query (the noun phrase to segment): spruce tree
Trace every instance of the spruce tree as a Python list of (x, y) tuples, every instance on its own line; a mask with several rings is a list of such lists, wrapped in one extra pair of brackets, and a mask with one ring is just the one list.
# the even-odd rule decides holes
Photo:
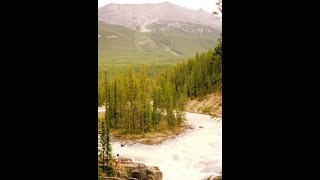
[(109, 160), (111, 160), (112, 150), (110, 139), (110, 130), (109, 126), (110, 127), (109, 123), (105, 123), (107, 124), (106, 127), (106, 146), (107, 162), (108, 167), (109, 165)]
[(103, 171), (105, 168), (105, 157), (106, 151), (107, 137), (106, 139), (107, 135), (107, 134), (105, 126), (105, 122), (103, 120), (101, 123), (101, 128), (100, 141), (102, 148), (102, 155)]
[(106, 107), (105, 114), (105, 120), (101, 126), (102, 130), (103, 133), (101, 134), (103, 143), (102, 146), (103, 149), (107, 156), (107, 165), (109, 165), (109, 159), (111, 159), (111, 150), (110, 137), (109, 132), (110, 134), (110, 122), (109, 113), (109, 109), (112, 109), (108, 106), (110, 106), (110, 102), (109, 93), (110, 95), (109, 89), (107, 75), (106, 71), (105, 73), (105, 90), (106, 100), (106, 104), (105, 109)]

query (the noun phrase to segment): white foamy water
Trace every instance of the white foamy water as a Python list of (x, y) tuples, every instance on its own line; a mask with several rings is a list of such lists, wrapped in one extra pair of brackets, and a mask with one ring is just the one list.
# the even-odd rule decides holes
[[(192, 113), (186, 113), (187, 124), (192, 125), (195, 129), (189, 129), (184, 133), (173, 139), (168, 140), (158, 145), (151, 145), (135, 144), (131, 146), (127, 146), (121, 147), (120, 142), (116, 142), (112, 143), (112, 148), (113, 154), (119, 154), (120, 156), (130, 158), (134, 161), (141, 162), (149, 166), (158, 166), (163, 173), (163, 180), (201, 180), (211, 175), (217, 175), (222, 169), (222, 120), (218, 121), (207, 115)], [(200, 125), (204, 128), (199, 128)]]

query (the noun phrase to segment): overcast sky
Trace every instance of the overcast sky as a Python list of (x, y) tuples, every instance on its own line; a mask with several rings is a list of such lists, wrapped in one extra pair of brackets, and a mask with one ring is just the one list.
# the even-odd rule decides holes
[(215, 3), (216, 3), (216, 0), (98, 0), (98, 8), (106, 5), (111, 3), (120, 4), (138, 4), (151, 3), (155, 4), (167, 1), (173, 4), (174, 4), (178, 5), (182, 7), (186, 7), (192, 9), (197, 10), (200, 8), (210, 13), (211, 13), (214, 11), (219, 12), (219, 11)]

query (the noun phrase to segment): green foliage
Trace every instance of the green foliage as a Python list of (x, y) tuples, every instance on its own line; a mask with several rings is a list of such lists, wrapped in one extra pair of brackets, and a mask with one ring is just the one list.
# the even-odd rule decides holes
[(110, 177), (114, 177), (115, 173), (114, 168), (111, 166), (106, 166), (104, 167), (98, 167), (98, 175), (99, 173), (98, 179), (104, 179), (103, 177), (107, 176)]
[(110, 177), (113, 177), (115, 174), (115, 172), (112, 166), (106, 166), (105, 171), (106, 171), (106, 175)]
[(101, 124), (101, 129), (102, 127), (100, 138), (100, 142), (102, 146), (102, 153), (103, 167), (105, 166), (105, 160), (106, 146), (107, 142), (106, 135), (105, 124), (103, 121)]
[[(196, 56), (167, 69), (155, 76), (149, 75), (147, 65), (143, 65), (139, 68), (140, 72), (132, 64), (127, 70), (127, 76), (123, 75), (119, 75), (112, 79), (107, 79), (106, 71), (105, 74), (104, 86), (101, 79), (98, 80), (98, 92), (99, 104), (103, 104), (104, 99), (106, 109), (105, 116), (106, 130), (105, 134), (109, 134), (109, 128), (121, 129), (129, 133), (143, 133), (148, 132), (152, 129), (156, 129), (165, 125), (167, 129), (173, 129), (181, 124), (184, 119), (184, 106), (189, 98), (201, 98), (210, 93), (215, 92), (221, 92), (222, 82), (222, 40), (220, 37), (218, 46), (213, 50), (209, 49), (206, 53), (196, 53)], [(109, 143), (109, 135), (105, 138)]]
[[(110, 141), (110, 125), (111, 127), (110, 118), (110, 113), (106, 110), (109, 108), (106, 108), (112, 106), (108, 102), (114, 98), (115, 97), (111, 95), (110, 89), (110, 85), (107, 84), (109, 83), (105, 83), (105, 97), (106, 101), (105, 108), (106, 106), (105, 116), (105, 120), (106, 121), (102, 122), (102, 130), (101, 137), (103, 138), (103, 142), (102, 147), (106, 149), (103, 150), (105, 150), (107, 157), (107, 165), (109, 165), (109, 160), (111, 160), (111, 156), (112, 152)], [(108, 82), (107, 75), (107, 73), (105, 73), (105, 82)], [(113, 107), (112, 109), (114, 109)]]
[(149, 65), (148, 69), (148, 73), (155, 75), (171, 66), (173, 64), (180, 62), (193, 55), (198, 51), (205, 51), (210, 48), (213, 48), (216, 44), (219, 32), (214, 29), (203, 26), (197, 28), (205, 29), (203, 33), (195, 33), (178, 30), (160, 31), (156, 24), (147, 28), (155, 30), (149, 33), (140, 32), (120, 25), (115, 25), (102, 23), (98, 23), (98, 33), (100, 36), (98, 39), (98, 66), (99, 76), (104, 75), (103, 72), (107, 71), (111, 79), (112, 79), (120, 75), (126, 75), (128, 67), (132, 64), (134, 65), (136, 69), (135, 73), (138, 73), (141, 64), (145, 64)]
[(205, 105), (202, 109), (202, 111), (201, 109), (202, 113), (210, 113), (211, 112), (211, 108), (213, 107)]
[(103, 120), (101, 123), (101, 127), (100, 142), (102, 146), (102, 151), (103, 165), (105, 168), (105, 157), (107, 160), (107, 167), (109, 164), (109, 160), (111, 160), (111, 155), (112, 151), (111, 147), (109, 131), (110, 131), (108, 126)]

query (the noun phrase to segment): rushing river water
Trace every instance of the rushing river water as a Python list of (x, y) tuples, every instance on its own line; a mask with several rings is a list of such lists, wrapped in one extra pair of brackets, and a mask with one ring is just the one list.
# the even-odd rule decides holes
[[(163, 180), (201, 180), (211, 175), (217, 175), (222, 169), (222, 120), (213, 119), (207, 115), (192, 113), (186, 113), (186, 123), (194, 127), (194, 129), (189, 129), (175, 138), (165, 141), (161, 144), (157, 145), (153, 145), (133, 144), (135, 145), (121, 147), (120, 142), (112, 142), (112, 150), (114, 154), (120, 154), (120, 156), (129, 158), (134, 161), (141, 162), (149, 166), (158, 166), (163, 173)], [(204, 128), (199, 128), (200, 125)]]

